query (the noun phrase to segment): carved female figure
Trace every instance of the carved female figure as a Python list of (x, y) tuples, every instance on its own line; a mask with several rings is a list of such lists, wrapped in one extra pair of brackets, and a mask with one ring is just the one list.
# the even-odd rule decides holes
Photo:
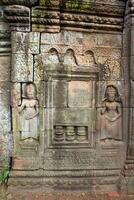
[(100, 112), (100, 125), (101, 139), (107, 139), (122, 140), (122, 113), (121, 102), (118, 91), (116, 87), (112, 85), (108, 85), (110, 86), (107, 86), (105, 94), (105, 99), (102, 104), (102, 108)]
[(18, 109), (20, 114), (20, 123), (21, 139), (23, 140), (27, 139), (32, 138), (37, 140), (38, 138), (38, 123), (39, 125), (38, 118), (39, 111), (38, 106), (38, 101), (36, 97), (37, 93), (35, 84), (33, 83), (29, 83), (27, 84), (26, 84), (24, 92), (25, 92), (25, 98), (22, 99), (22, 101), (21, 105)]

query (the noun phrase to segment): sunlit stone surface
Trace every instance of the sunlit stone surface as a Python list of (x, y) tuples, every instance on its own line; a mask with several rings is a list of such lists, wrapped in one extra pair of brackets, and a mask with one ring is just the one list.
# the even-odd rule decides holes
[(97, 1), (85, 0), (80, 1), (76, 0), (42, 0), (38, 1), (34, 0), (1, 0), (0, 5), (0, 162), (0, 199), (20, 200), (39, 200), (70, 199), (87, 200), (118, 198), (127, 200), (127, 195), (134, 195), (134, 127), (133, 123), (134, 92), (134, 43), (133, 36), (134, 32), (133, 19), (134, 1), (114, 0)]

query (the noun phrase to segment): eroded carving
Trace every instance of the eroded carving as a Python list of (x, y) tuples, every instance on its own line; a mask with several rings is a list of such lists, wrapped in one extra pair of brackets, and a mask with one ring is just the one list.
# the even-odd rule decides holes
[(103, 80), (120, 80), (121, 76), (121, 70), (120, 57), (116, 58), (115, 56), (114, 58), (108, 57), (105, 62), (106, 63), (100, 64), (101, 71), (100, 76), (100, 78)]
[(25, 140), (30, 139), (38, 140), (38, 127), (39, 123), (38, 119), (39, 111), (39, 103), (36, 96), (37, 96), (37, 94), (36, 87), (34, 83), (27, 83), (25, 86), (24, 90), (25, 94), (25, 98), (22, 99), (21, 106), (18, 107), (18, 109), (20, 116), (20, 124), (21, 140)]
[(3, 5), (4, 4), (11, 5), (16, 5), (14, 4), (19, 5), (32, 6), (36, 4), (38, 1), (36, 0), (2, 0)]
[(59, 143), (59, 142), (64, 144), (73, 143), (71, 144), (80, 143), (88, 140), (88, 127), (84, 126), (67, 126), (58, 125), (54, 126), (54, 140)]
[(105, 140), (109, 139), (121, 141), (122, 139), (122, 106), (120, 96), (117, 89), (114, 85), (108, 85), (106, 89), (105, 96), (105, 98), (103, 102), (102, 103), (102, 107), (100, 111), (99, 120), (100, 124), (99, 125), (100, 135), (100, 139), (105, 141)]
[(64, 127), (59, 125), (60, 126), (55, 126), (55, 131), (54, 140), (58, 142), (60, 142), (64, 140)]
[(53, 65), (59, 64), (60, 60), (58, 52), (55, 48), (51, 48), (48, 53), (48, 56), (46, 60), (46, 65), (52, 65), (55, 64)]
[(94, 67), (96, 64), (94, 53), (90, 50), (87, 50), (85, 53), (85, 61), (88, 67), (89, 66)]
[(30, 8), (27, 7), (22, 5), (10, 5), (6, 7), (4, 11), (4, 15), (5, 19), (9, 21), (11, 30), (29, 31), (30, 29)]
[(74, 66), (78, 65), (77, 60), (75, 56), (75, 54), (73, 50), (71, 49), (67, 49), (67, 50), (64, 57), (64, 64), (67, 65)]
[(68, 126), (66, 129), (66, 140), (69, 141), (74, 141), (75, 139), (75, 128), (72, 126)]

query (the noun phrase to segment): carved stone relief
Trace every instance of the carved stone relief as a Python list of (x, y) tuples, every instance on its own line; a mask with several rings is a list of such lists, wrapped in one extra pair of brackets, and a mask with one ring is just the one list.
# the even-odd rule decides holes
[(60, 143), (66, 144), (73, 143), (71, 144), (79, 143), (83, 142), (88, 141), (88, 127), (82, 126), (62, 126), (58, 125), (54, 127), (54, 139), (58, 145), (59, 142)]
[(22, 100), (21, 104), (18, 108), (19, 113), (20, 117), (20, 121), (19, 123), (21, 136), (21, 140), (33, 139), (38, 140), (39, 136), (39, 105), (36, 95), (37, 97), (37, 93), (35, 84), (31, 83), (27, 83), (29, 84), (26, 84), (24, 89), (25, 93), (25, 97), (22, 98)]
[(73, 67), (74, 66), (78, 65), (77, 62), (74, 52), (72, 49), (67, 49), (67, 50), (64, 56), (64, 65), (68, 65)]
[[(7, 146), (4, 142), (10, 140), (8, 132), (12, 132), (14, 149), (12, 171), (10, 175), (9, 184), (13, 190), (17, 188), (23, 193), (22, 188), (29, 190), (29, 189), (42, 187), (44, 192), (48, 189), (53, 191), (59, 189), (70, 190), (75, 189), (79, 190), (85, 189), (92, 192), (101, 191), (118, 191), (122, 172), (126, 157), (126, 148), (128, 141), (130, 146), (128, 150), (129, 157), (134, 155), (134, 147), (133, 121), (134, 115), (133, 106), (134, 102), (133, 97), (133, 90), (134, 86), (133, 77), (133, 57), (134, 53), (133, 46), (133, 0), (103, 0), (61, 0), (1, 0), (0, 5), (0, 38), (1, 42), (0, 47), (0, 67), (1, 71), (0, 78), (0, 139), (3, 142), (2, 151), (6, 151)], [(134, 182), (134, 175), (130, 181), (127, 175), (128, 172), (130, 177), (134, 168), (133, 157), (127, 159), (125, 167), (126, 172), (125, 177), (128, 185)], [(11, 106), (10, 103), (10, 85), (11, 87)], [(11, 67), (9, 67), (10, 60), (6, 56), (11, 58)], [(12, 119), (10, 121), (10, 105)], [(12, 120), (12, 130), (9, 125)], [(11, 52), (11, 56), (4, 55)]]
[(105, 96), (103, 101), (102, 103), (102, 107), (100, 110), (100, 112), (98, 118), (98, 130), (100, 133), (100, 139), (103, 140), (113, 140), (122, 141), (123, 136), (121, 135), (123, 134), (122, 125), (122, 104), (119, 93), (117, 89), (114, 85), (108, 85), (105, 92)]
[[(119, 169), (122, 164), (116, 163), (118, 156), (121, 151), (123, 138), (123, 121), (122, 98), (119, 93), (122, 86), (116, 81), (117, 77), (113, 76), (114, 72), (113, 68), (114, 64), (112, 63), (115, 58), (120, 62), (120, 53), (113, 58), (113, 54), (119, 53), (119, 48), (114, 46), (111, 51), (110, 42), (106, 48), (105, 40), (108, 36), (103, 40), (103, 35), (99, 41), (99, 36), (92, 34), (87, 34), (64, 31), (58, 33), (26, 33), (17, 33), (17, 40), (14, 32), (11, 39), (18, 41), (13, 45), (13, 53), (19, 58), (19, 54), (30, 55), (32, 64), (20, 65), (20, 60), (18, 59), (18, 63), (13, 66), (15, 74), (13, 81), (13, 97), (15, 93), (13, 100), (13, 122), (15, 141), (15, 147), (20, 144), (20, 151), (15, 154), (19, 155), (23, 155), (28, 157), (25, 164), (22, 168), (26, 167), (31, 169), (38, 168), (35, 161), (28, 159), (33, 154), (35, 160), (39, 160), (39, 164), (41, 167), (44, 179), (43, 186), (48, 183), (45, 176), (48, 173), (55, 180), (56, 173), (59, 181), (66, 172), (72, 181), (72, 169), (75, 173), (77, 169), (86, 171), (89, 177), (89, 170), (95, 170), (95, 174), (100, 173), (105, 174), (104, 166), (104, 162), (108, 162), (107, 170), (109, 174), (113, 173), (109, 169), (115, 170), (115, 167)], [(32, 79), (23, 79), (23, 73), (19, 71), (26, 66), (26, 71), (31, 66)], [(97, 136), (100, 136), (99, 140), (100, 144), (107, 140), (113, 141), (113, 144), (108, 148), (97, 145)], [(107, 66), (109, 75), (102, 74), (103, 69), (107, 73), (104, 68), (104, 64)], [(84, 181), (83, 174), (79, 171), (76, 176), (81, 176)], [(67, 179), (64, 188), (68, 188), (69, 181)], [(115, 65), (115, 70), (120, 71), (120, 67)], [(19, 98), (22, 98), (19, 107), (17, 103)], [(115, 42), (118, 37), (114, 35), (112, 39)], [(24, 78), (27, 78), (27, 73), (24, 73)], [(110, 78), (111, 84), (107, 84)], [(117, 174), (114, 185), (118, 178)], [(52, 180), (50, 187), (54, 184)], [(60, 187), (55, 183), (57, 188)], [(19, 79), (15, 79), (18, 75)], [(73, 183), (71, 181), (71, 189)], [(17, 104), (17, 111), (15, 110)], [(117, 147), (115, 144), (117, 140)]]
[(45, 64), (47, 66), (55, 65), (59, 64), (60, 61), (58, 51), (54, 48), (53, 48), (49, 50), (47, 58)]
[(62, 146), (64, 148), (68, 148), (72, 149), (74, 146), (76, 149), (78, 144), (84, 148), (84, 146), (89, 147), (93, 145), (93, 141), (94, 123), (92, 125), (92, 119), (94, 122), (95, 116), (95, 88), (97, 77), (99, 70), (95, 62), (95, 58), (93, 52), (89, 50), (82, 56), (86, 58), (87, 64), (82, 66), (79, 65), (77, 55), (75, 51), (72, 48), (66, 47), (65, 51), (58, 52), (58, 49), (51, 47), (53, 48), (48, 49), (48, 52), (40, 54), (39, 57), (37, 55), (37, 67), (39, 67), (39, 63), (42, 63), (42, 70), (40, 67), (40, 73), (44, 72), (44, 80), (46, 85), (45, 90), (45, 109), (45, 124), (46, 132), (49, 142), (49, 148), (53, 148)]
[(85, 53), (85, 62), (87, 66), (94, 67), (96, 63), (95, 58), (93, 51), (89, 50), (88, 49)]
[(33, 65), (34, 65), (33, 60), (33, 55), (39, 53), (39, 41), (40, 33), (29, 33), (17, 32), (13, 32), (12, 35), (12, 44), (13, 42), (12, 49), (12, 71), (11, 73), (12, 77), (11, 77), (13, 82), (26, 82), (33, 81), (33, 70), (34, 72)]
[(102, 69), (101, 79), (104, 80), (119, 80), (121, 76), (121, 66), (120, 66), (121, 64), (119, 59), (108, 58), (105, 62), (105, 63), (100, 65), (100, 66)]
[(11, 4), (15, 5), (14, 4), (18, 5), (22, 5), (31, 6), (37, 3), (37, 0), (2, 0), (2, 2), (8, 5), (13, 5)]

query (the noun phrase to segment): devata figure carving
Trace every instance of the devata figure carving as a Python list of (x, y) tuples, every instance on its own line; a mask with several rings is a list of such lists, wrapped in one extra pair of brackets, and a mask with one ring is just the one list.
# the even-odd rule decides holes
[(105, 98), (102, 104), (102, 108), (100, 112), (100, 128), (101, 140), (110, 139), (118, 140), (122, 140), (122, 113), (121, 102), (120, 97), (118, 91), (116, 87), (112, 85), (108, 85), (110, 86), (107, 86), (105, 94)]
[(27, 83), (24, 89), (25, 94), (25, 98), (22, 99), (22, 102), (20, 108), (19, 106), (20, 119), (20, 123), (21, 139), (23, 140), (32, 138), (37, 140), (38, 138), (38, 123), (39, 125), (38, 118), (39, 111), (38, 106), (38, 101), (36, 97), (37, 95), (36, 87), (34, 83)]

